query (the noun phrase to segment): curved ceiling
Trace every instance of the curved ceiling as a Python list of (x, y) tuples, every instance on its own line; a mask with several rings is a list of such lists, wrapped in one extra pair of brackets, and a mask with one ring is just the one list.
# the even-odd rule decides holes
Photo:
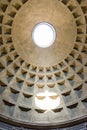
[[(47, 125), (51, 124), (55, 125), (62, 124), (72, 121), (79, 120), (87, 116), (87, 0), (0, 0), (0, 112), (1, 117), (5, 119), (11, 119), (16, 122), (27, 124), (35, 125)], [(53, 25), (56, 31), (57, 35), (55, 42), (51, 47), (44, 49), (38, 47), (33, 43), (32, 36), (32, 31), (35, 25), (41, 22), (47, 22)], [(54, 92), (58, 95), (60, 99), (60, 103), (58, 107), (49, 111), (40, 108), (36, 106), (35, 102), (35, 98), (38, 93), (46, 92), (44, 91)]]

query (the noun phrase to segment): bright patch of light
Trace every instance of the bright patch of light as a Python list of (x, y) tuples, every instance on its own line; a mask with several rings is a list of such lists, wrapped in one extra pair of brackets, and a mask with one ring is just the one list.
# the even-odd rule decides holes
[(56, 33), (52, 25), (45, 22), (44, 22), (37, 24), (34, 28), (32, 33), (32, 37), (35, 44), (40, 47), (42, 48), (46, 48), (51, 46), (54, 42), (55, 41)]
[(58, 107), (60, 103), (60, 98), (56, 93), (52, 92), (50, 92), (46, 91), (42, 93), (38, 93), (35, 98), (35, 100), (36, 106), (40, 108), (41, 109), (45, 110), (49, 110), (54, 109)]

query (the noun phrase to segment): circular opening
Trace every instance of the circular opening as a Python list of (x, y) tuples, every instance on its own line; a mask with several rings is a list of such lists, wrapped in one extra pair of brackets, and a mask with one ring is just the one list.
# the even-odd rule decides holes
[(45, 22), (44, 22), (37, 24), (34, 28), (32, 34), (32, 38), (34, 42), (38, 47), (45, 48), (50, 47), (54, 42), (56, 37), (56, 33), (54, 27), (52, 25)]

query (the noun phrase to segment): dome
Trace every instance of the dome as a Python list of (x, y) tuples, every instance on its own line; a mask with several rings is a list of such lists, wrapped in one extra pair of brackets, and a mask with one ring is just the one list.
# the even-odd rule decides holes
[[(10, 125), (22, 126), (28, 128), (38, 128), (36, 129), (45, 128), (60, 128), (73, 125), (77, 123), (87, 121), (87, 0), (0, 0), (0, 121), (6, 123)], [(40, 45), (37, 45), (39, 41)]]

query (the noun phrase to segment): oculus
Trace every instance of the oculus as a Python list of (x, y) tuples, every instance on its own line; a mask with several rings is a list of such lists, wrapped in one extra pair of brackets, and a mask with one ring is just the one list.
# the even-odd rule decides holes
[(35, 26), (33, 29), (32, 33), (32, 37), (33, 41), (38, 47), (45, 48), (49, 47), (54, 43), (56, 36), (56, 32), (53, 26), (50, 24), (46, 22), (42, 22), (36, 25)]

